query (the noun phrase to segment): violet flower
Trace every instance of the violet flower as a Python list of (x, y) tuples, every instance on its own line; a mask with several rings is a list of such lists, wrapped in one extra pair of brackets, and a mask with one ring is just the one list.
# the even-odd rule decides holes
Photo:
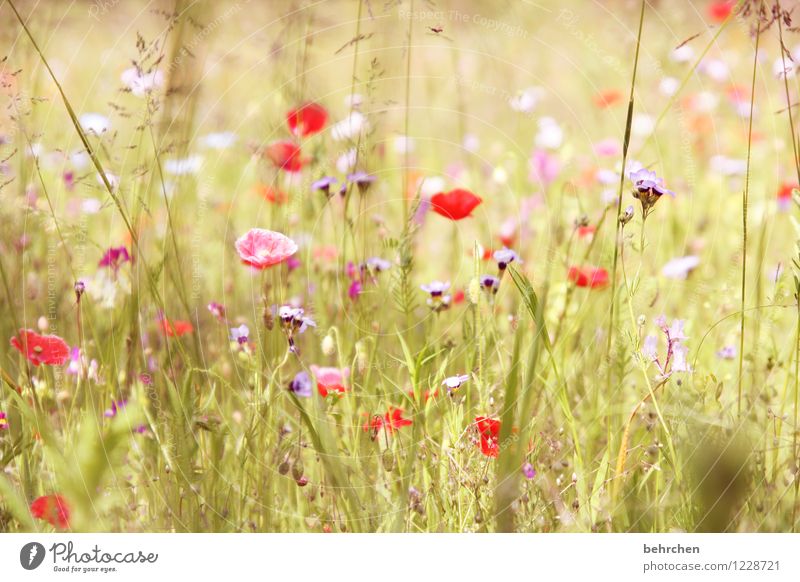
[(505, 247), (504, 248), (493, 253), (493, 258), (497, 261), (499, 270), (504, 271), (508, 265), (515, 261), (521, 263), (523, 263), (516, 252)]
[(293, 392), (297, 397), (308, 398), (312, 396), (312, 391), (313, 383), (308, 373), (304, 371), (300, 371), (289, 384), (289, 390)]
[(246, 344), (249, 340), (249, 335), (250, 331), (247, 325), (243, 324), (238, 327), (232, 328), (230, 330), (230, 337), (231, 341), (235, 341), (240, 345)]

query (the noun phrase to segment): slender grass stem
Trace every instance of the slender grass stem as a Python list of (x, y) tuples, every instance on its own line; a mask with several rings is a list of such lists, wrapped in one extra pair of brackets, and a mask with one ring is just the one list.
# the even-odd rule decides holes
[(737, 407), (737, 416), (741, 418), (742, 408), (743, 376), (743, 361), (745, 342), (745, 316), (746, 294), (747, 258), (747, 243), (748, 211), (751, 162), (753, 117), (755, 98), (755, 88), (761, 27), (757, 24), (751, 83), (750, 110), (748, 129), (748, 140), (745, 182), (742, 197), (742, 240), (743, 244), (742, 253), (741, 300), (740, 339), (738, 359), (738, 384)]

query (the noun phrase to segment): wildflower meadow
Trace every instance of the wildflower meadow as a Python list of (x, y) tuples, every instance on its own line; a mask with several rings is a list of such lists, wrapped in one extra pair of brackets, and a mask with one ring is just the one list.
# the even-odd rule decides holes
[(80, 0), (68, 1), (4, 0), (0, 10), (0, 532), (793, 532), (800, 526), (798, 412), (800, 369), (800, 108), (800, 13), (794, 0), (324, 0)]

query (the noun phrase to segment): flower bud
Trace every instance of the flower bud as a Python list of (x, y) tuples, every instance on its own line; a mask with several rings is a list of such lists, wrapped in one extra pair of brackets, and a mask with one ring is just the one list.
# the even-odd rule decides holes
[(323, 354), (327, 356), (331, 356), (335, 354), (336, 350), (336, 345), (333, 336), (329, 333), (323, 338), (322, 342), (321, 347)]
[(303, 476), (304, 472), (304, 468), (302, 460), (298, 458), (292, 465), (292, 477), (298, 482)]

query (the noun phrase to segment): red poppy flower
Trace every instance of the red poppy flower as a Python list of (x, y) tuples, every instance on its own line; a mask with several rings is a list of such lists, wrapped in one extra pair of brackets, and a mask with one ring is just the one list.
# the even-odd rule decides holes
[(463, 189), (455, 189), (446, 193), (442, 192), (436, 194), (432, 196), (431, 201), (432, 209), (437, 213), (452, 220), (460, 220), (471, 215), (471, 213), (483, 200), (471, 192)]
[(577, 231), (578, 237), (582, 239), (589, 238), (595, 233), (597, 227), (590, 225), (578, 227)]
[(327, 111), (321, 105), (314, 103), (308, 103), (291, 110), (287, 114), (287, 122), (289, 127), (293, 134), (304, 137), (318, 133), (325, 127), (328, 117)]
[(60, 495), (54, 494), (39, 497), (33, 501), (30, 507), (31, 513), (36, 519), (43, 519), (55, 527), (66, 530), (69, 526), (70, 511), (65, 499)]
[(573, 266), (569, 268), (568, 277), (577, 287), (587, 287), (592, 289), (605, 287), (609, 281), (609, 274), (605, 269), (598, 267), (585, 266), (583, 267)]
[(160, 321), (161, 328), (164, 333), (170, 337), (180, 337), (192, 333), (194, 330), (192, 324), (187, 321), (177, 320), (171, 322), (165, 318)]
[(302, 156), (300, 145), (288, 140), (280, 140), (269, 144), (265, 150), (265, 155), (273, 164), (277, 168), (289, 172), (297, 172), (301, 170), (307, 161)]
[(403, 409), (390, 407), (388, 411), (383, 416), (377, 415), (372, 415), (368, 423), (363, 424), (363, 430), (366, 432), (371, 432), (373, 440), (376, 438), (381, 428), (385, 428), (389, 434), (402, 427), (411, 425), (413, 421), (402, 417)]
[(280, 205), (286, 203), (288, 200), (288, 196), (285, 191), (263, 184), (258, 184), (255, 188), (257, 194), (263, 198), (268, 202)]
[(63, 339), (54, 335), (41, 335), (30, 329), (20, 329), (19, 336), (12, 337), (10, 341), (11, 345), (24, 355), (35, 367), (41, 364), (50, 365), (62, 365), (69, 359), (69, 347)]
[(475, 424), (479, 433), (480, 441), (479, 445), (482, 453), (486, 456), (493, 457), (497, 457), (499, 452), (499, 445), (498, 440), (500, 428), (500, 420), (481, 416), (475, 417)]
[(708, 10), (708, 15), (711, 20), (716, 23), (722, 23), (729, 17), (736, 3), (736, 0), (716, 0), (709, 5)]
[(603, 109), (611, 107), (621, 102), (623, 97), (622, 93), (616, 89), (609, 89), (601, 92), (592, 99), (594, 103), (598, 108)]
[(390, 407), (384, 417), (384, 425), (389, 433), (402, 427), (412, 425), (412, 421), (402, 417), (403, 409)]
[(454, 291), (452, 300), (454, 304), (459, 304), (464, 302), (465, 300), (465, 293), (463, 289), (459, 289)]

